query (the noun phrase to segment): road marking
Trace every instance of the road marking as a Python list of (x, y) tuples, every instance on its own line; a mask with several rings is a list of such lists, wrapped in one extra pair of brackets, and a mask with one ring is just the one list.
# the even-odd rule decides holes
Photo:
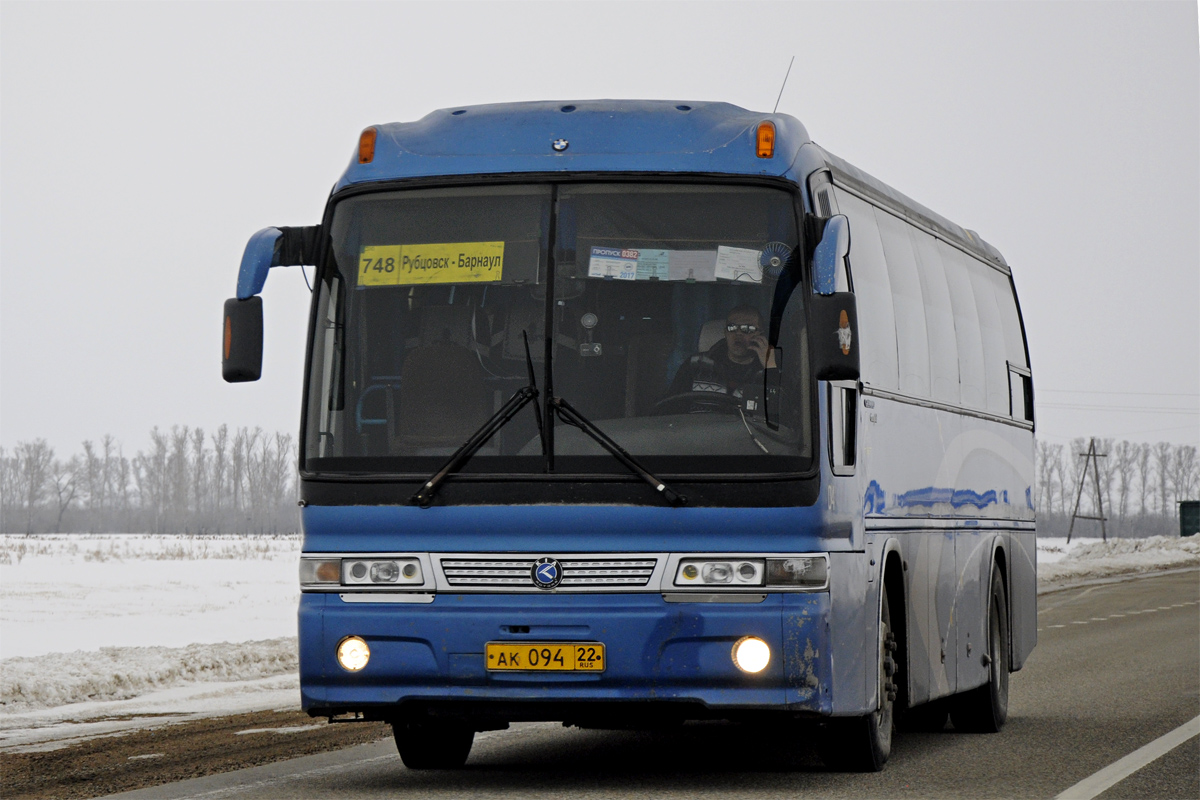
[(1102, 618), (1095, 617), (1091, 618), (1091, 621), (1107, 621), (1108, 618)]
[(1064, 628), (1067, 626), (1060, 624), (1055, 624), (1057, 625), (1051, 625), (1047, 627), (1054, 628)]
[(1085, 625), (1089, 623), (1086, 621), (1072, 621), (1071, 624), (1081, 625)]
[(1200, 734), (1200, 715), (1188, 722), (1088, 777), (1056, 796), (1055, 800), (1091, 800), (1121, 781), (1190, 739)]
[(1109, 616), (1114, 617), (1124, 617), (1127, 615), (1123, 614), (1116, 614), (1116, 613)]

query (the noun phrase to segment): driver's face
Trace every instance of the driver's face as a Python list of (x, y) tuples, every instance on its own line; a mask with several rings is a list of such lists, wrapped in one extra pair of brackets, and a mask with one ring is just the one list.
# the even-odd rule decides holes
[(751, 339), (762, 335), (761, 322), (756, 314), (744, 313), (733, 313), (727, 319), (727, 326), (734, 326), (749, 325), (754, 326), (757, 330), (753, 332), (737, 330), (730, 331), (727, 329), (725, 334), (729, 356), (733, 361), (744, 361), (752, 352), (750, 345)]

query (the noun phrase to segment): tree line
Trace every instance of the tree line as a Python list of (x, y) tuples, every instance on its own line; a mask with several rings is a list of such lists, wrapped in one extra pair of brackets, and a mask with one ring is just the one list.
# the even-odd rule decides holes
[[(1065, 445), (1039, 441), (1036, 448), (1035, 502), (1040, 531), (1065, 534), (1079, 494), (1079, 514), (1098, 516), (1102, 501), (1108, 534), (1113, 535), (1177, 534), (1178, 501), (1200, 499), (1200, 464), (1197, 460), (1197, 447), (1190, 445), (1152, 444), (1096, 438), (1096, 452), (1105, 456), (1096, 460), (1098, 471), (1095, 475), (1091, 463), (1084, 469), (1090, 439), (1078, 438)], [(1077, 522), (1074, 530), (1090, 536), (1100, 528), (1096, 522)]]
[(293, 435), (242, 427), (232, 432), (224, 424), (208, 435), (202, 428), (176, 425), (165, 431), (155, 427), (150, 431), (150, 446), (130, 457), (112, 435), (82, 443), (82, 451), (61, 459), (44, 439), (20, 442), (9, 452), (0, 446), (0, 533), (69, 532), (73, 533), (126, 532), (209, 534), (216, 533), (285, 533), (299, 530), (297, 458)]

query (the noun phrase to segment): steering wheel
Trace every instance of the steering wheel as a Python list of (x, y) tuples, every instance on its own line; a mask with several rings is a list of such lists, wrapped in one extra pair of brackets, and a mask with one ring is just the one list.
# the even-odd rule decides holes
[(657, 402), (653, 408), (656, 414), (663, 415), (679, 413), (736, 413), (743, 406), (743, 398), (724, 393), (699, 391), (689, 391), (668, 396)]

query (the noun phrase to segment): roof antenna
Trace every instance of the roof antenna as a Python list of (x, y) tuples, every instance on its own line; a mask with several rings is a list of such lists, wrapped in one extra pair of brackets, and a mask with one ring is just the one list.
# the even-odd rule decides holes
[(784, 78), (775, 106), (772, 113), (776, 113), (781, 97), (793, 64), (795, 56), (793, 55)]

